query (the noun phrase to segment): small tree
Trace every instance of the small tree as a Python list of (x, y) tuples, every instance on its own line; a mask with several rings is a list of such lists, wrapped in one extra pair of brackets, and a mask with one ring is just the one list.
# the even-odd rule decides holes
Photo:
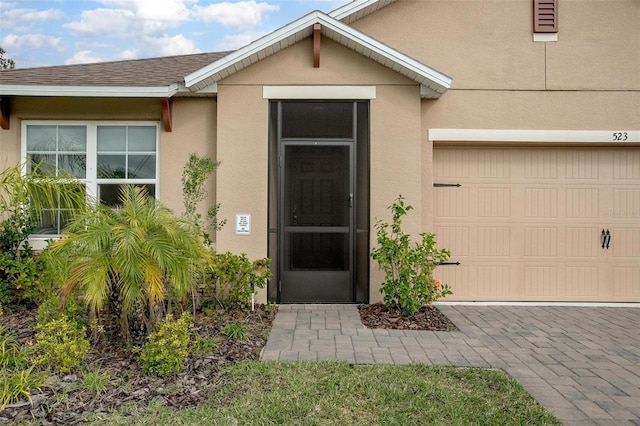
[(188, 161), (184, 167), (181, 180), (183, 191), (183, 201), (185, 209), (185, 217), (193, 221), (200, 230), (207, 244), (213, 243), (208, 231), (218, 231), (226, 224), (226, 220), (218, 221), (217, 216), (220, 205), (219, 203), (210, 207), (207, 211), (207, 223), (204, 223), (201, 214), (196, 212), (197, 205), (208, 195), (204, 185), (211, 174), (216, 170), (220, 163), (214, 161), (207, 157), (199, 157), (196, 153), (191, 153)]
[(435, 234), (421, 233), (421, 242), (412, 244), (409, 235), (402, 231), (402, 217), (407, 215), (414, 207), (405, 204), (403, 196), (399, 196), (390, 207), (393, 219), (391, 224), (380, 221), (376, 223), (378, 247), (372, 250), (371, 257), (379, 264), (379, 268), (385, 272), (385, 280), (381, 287), (381, 292), (384, 296), (384, 303), (388, 306), (400, 309), (403, 315), (410, 315), (417, 311), (424, 305), (435, 301), (442, 297), (452, 293), (448, 286), (433, 278), (432, 274), (436, 266), (449, 258), (450, 252), (445, 249), (438, 250), (436, 247)]
[(64, 230), (63, 238), (51, 244), (47, 258), (58, 280), (62, 282), (62, 293), (64, 298), (76, 290), (94, 315), (98, 318), (106, 307), (113, 306), (120, 310), (120, 330), (125, 339), (129, 339), (129, 317), (140, 311), (147, 330), (163, 315), (163, 303), (170, 295), (182, 304), (194, 289), (193, 273), (199, 268), (203, 274), (204, 263), (211, 258), (192, 222), (176, 216), (142, 189), (127, 185), (122, 188), (120, 196), (121, 206), (115, 209), (101, 205), (81, 216)]

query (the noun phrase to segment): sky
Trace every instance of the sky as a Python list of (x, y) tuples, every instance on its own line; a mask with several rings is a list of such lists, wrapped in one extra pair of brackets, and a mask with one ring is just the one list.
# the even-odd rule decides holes
[(195, 53), (234, 50), (259, 38), (314, 10), (329, 12), (351, 0), (154, 0), (0, 0), (0, 45), (6, 52), (5, 56), (14, 60), (17, 68), (21, 68), (134, 59)]

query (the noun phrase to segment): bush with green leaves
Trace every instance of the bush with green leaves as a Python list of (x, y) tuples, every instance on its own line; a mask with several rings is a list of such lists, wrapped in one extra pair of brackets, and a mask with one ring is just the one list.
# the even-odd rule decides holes
[(63, 297), (77, 296), (84, 301), (92, 316), (109, 322), (113, 316), (104, 313), (110, 311), (120, 317), (117, 334), (126, 340), (130, 338), (130, 318), (134, 319), (131, 323), (149, 330), (164, 313), (165, 301), (172, 300), (184, 305), (197, 286), (195, 277), (198, 271), (203, 274), (210, 255), (193, 223), (177, 216), (140, 188), (125, 184), (120, 191), (121, 205), (114, 209), (99, 205), (79, 216), (63, 232), (64, 237), (50, 245), (47, 259), (57, 281), (61, 285)]
[(431, 303), (443, 297), (452, 293), (448, 285), (442, 284), (440, 280), (434, 279), (433, 272), (438, 264), (447, 260), (451, 253), (445, 249), (437, 249), (435, 235), (430, 233), (420, 233), (421, 241), (417, 243), (412, 243), (410, 236), (402, 230), (402, 219), (414, 207), (406, 204), (403, 197), (399, 196), (395, 202), (389, 208), (392, 213), (392, 224), (378, 220), (376, 226), (378, 247), (372, 250), (371, 257), (378, 263), (379, 267), (385, 274), (385, 279), (380, 290), (387, 306), (397, 308), (405, 315), (410, 315), (418, 311), (423, 305)]
[(163, 321), (157, 323), (157, 330), (149, 335), (145, 343), (140, 350), (140, 358), (142, 370), (147, 374), (163, 377), (168, 377), (177, 373), (183, 368), (185, 358), (189, 355), (190, 329), (192, 322), (191, 316), (185, 312), (179, 319), (174, 320), (172, 314), (167, 314)]
[[(14, 334), (10, 329), (4, 326), (0, 326), (0, 412), (8, 405), (25, 398), (30, 398), (31, 394), (34, 390), (40, 390), (45, 384), (46, 375), (40, 372), (34, 371), (34, 367), (30, 365), (29, 358), (29, 351), (27, 347), (19, 343)], [(3, 315), (0, 310), (0, 317)]]
[(270, 259), (266, 258), (250, 261), (246, 254), (237, 255), (229, 252), (213, 253), (213, 260), (203, 291), (203, 304), (212, 299), (223, 308), (246, 307), (250, 304), (251, 296), (254, 292), (256, 287), (261, 288), (265, 287), (267, 280), (271, 278)]
[(210, 175), (216, 170), (220, 163), (214, 161), (207, 157), (201, 157), (194, 153), (191, 153), (189, 159), (184, 167), (181, 179), (185, 212), (184, 216), (188, 219), (193, 221), (196, 226), (201, 232), (204, 239), (207, 244), (212, 244), (213, 242), (210, 236), (210, 232), (218, 231), (226, 224), (226, 220), (218, 221), (218, 212), (220, 207), (219, 203), (212, 206), (207, 210), (206, 221), (202, 218), (202, 214), (196, 211), (198, 203), (204, 200), (207, 194), (205, 184)]
[(11, 307), (19, 307), (30, 308), (40, 302), (50, 291), (50, 284), (44, 263), (34, 252), (29, 244), (28, 238), (34, 229), (33, 221), (27, 209), (13, 209), (4, 221), (0, 221), (0, 304)]
[(32, 364), (51, 368), (56, 372), (62, 374), (68, 373), (83, 363), (85, 356), (89, 349), (90, 344), (86, 336), (86, 328), (63, 314), (56, 318), (52, 318), (47, 321), (39, 323), (35, 326), (36, 334), (36, 341), (33, 347)]
[(44, 212), (60, 207), (66, 219), (86, 207), (86, 195), (82, 185), (73, 177), (60, 172), (58, 176), (44, 176), (38, 165), (32, 165), (29, 173), (24, 173), (24, 165), (10, 166), (0, 171), (0, 303), (9, 307), (16, 306), (27, 307), (39, 303), (48, 290), (50, 281), (43, 275), (45, 269), (41, 261), (35, 256), (28, 243), (28, 237), (34, 230), (35, 223), (43, 218)]

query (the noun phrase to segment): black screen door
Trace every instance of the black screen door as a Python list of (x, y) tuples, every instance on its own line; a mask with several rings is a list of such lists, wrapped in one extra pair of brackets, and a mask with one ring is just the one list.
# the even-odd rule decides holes
[(282, 141), (280, 176), (281, 189), (280, 222), (280, 301), (285, 302), (354, 302), (353, 268), (354, 216), (353, 212), (354, 200), (354, 141), (308, 141)]

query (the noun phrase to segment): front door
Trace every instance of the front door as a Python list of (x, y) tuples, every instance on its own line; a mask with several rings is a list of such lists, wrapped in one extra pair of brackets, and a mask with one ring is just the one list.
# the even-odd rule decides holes
[(354, 277), (354, 140), (282, 140), (280, 148), (281, 155), (280, 180), (281, 186), (279, 247), (280, 251), (280, 302), (355, 302)]

